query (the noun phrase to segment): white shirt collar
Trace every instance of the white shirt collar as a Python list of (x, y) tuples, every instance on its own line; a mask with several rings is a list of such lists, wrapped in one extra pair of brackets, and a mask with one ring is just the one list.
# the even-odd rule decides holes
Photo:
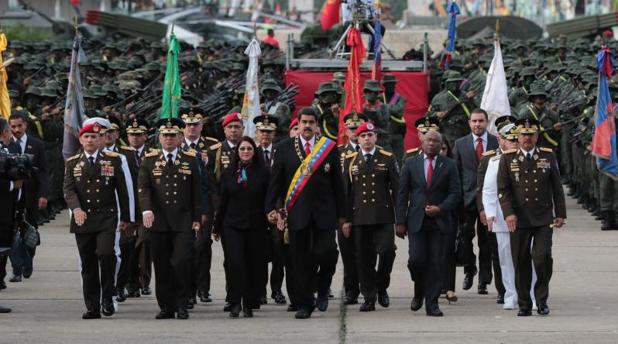
[(139, 148), (134, 149), (137, 151), (140, 156), (145, 148), (145, 145), (143, 145)]
[(303, 135), (299, 135), (301, 142), (303, 150), (305, 145), (308, 141), (309, 142), (310, 145), (312, 149), (313, 148), (315, 144), (315, 134), (310, 140), (306, 140), (301, 136)]
[(472, 134), (473, 138), (473, 142), (476, 143), (477, 139), (480, 138), (481, 138), (483, 142), (487, 142), (488, 136), (487, 131), (486, 131), (480, 136), (478, 136), (473, 133)]
[(94, 157), (96, 162), (96, 160), (98, 156), (99, 150), (97, 150), (91, 155), (84, 151), (84, 153), (87, 159), (91, 158), (89, 157)]
[(263, 152), (264, 151), (269, 151), (267, 152), (272, 153), (273, 147), (272, 143), (267, 147), (262, 147)]
[(116, 145), (114, 144), (111, 145), (111, 146), (104, 148), (109, 151), (114, 151)]
[(529, 152), (531, 156), (534, 155), (536, 148), (535, 146), (532, 150), (528, 151), (527, 151), (522, 148), (520, 148), (520, 150), (523, 154), (525, 157)]
[(190, 146), (192, 143), (196, 145), (197, 146), (199, 141), (199, 137), (195, 140), (194, 141), (190, 140), (186, 137), (185, 136), (185, 141), (187, 146)]
[(365, 150), (361, 148), (362, 153), (363, 157), (367, 154), (371, 154), (372, 157), (375, 156), (376, 149), (375, 145), (371, 151), (365, 151)]
[(176, 160), (176, 157), (178, 152), (178, 148), (175, 148), (173, 151), (169, 152), (163, 149), (162, 150), (162, 154), (165, 160), (169, 159), (167, 157), (170, 152), (173, 156), (172, 155), (172, 160)]
[(235, 148), (236, 145), (231, 142), (232, 141), (226, 140), (228, 144), (230, 147), (231, 148)]
[(349, 141), (349, 143), (354, 150), (357, 150), (357, 146), (360, 144), (356, 143), (352, 142), (354, 141)]
[[(423, 156), (424, 160), (428, 160), (428, 155), (424, 153), (423, 152)], [(435, 162), (437, 158), (439, 155), (440, 154), (436, 154), (433, 158), (433, 160), (431, 161)]]

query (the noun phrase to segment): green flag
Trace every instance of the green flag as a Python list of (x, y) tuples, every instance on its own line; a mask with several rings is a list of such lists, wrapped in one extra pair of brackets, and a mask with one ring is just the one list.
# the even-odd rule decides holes
[(160, 118), (178, 118), (178, 105), (181, 100), (181, 89), (182, 89), (179, 75), (178, 64), (178, 57), (180, 50), (179, 44), (173, 32), (170, 37), (167, 59), (166, 71), (163, 92), (162, 104)]

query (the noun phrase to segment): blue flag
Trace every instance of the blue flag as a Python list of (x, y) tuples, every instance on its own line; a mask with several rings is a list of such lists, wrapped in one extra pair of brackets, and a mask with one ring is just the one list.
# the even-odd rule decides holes
[(592, 144), (592, 154), (596, 156), (596, 161), (599, 171), (617, 180), (618, 180), (618, 157), (616, 149), (616, 125), (615, 104), (613, 104), (608, 85), (608, 79), (612, 76), (615, 66), (615, 61), (614, 56), (608, 48), (604, 47), (599, 51), (597, 58), (597, 66), (599, 70), (598, 95), (595, 117), (595, 129)]
[(77, 153), (80, 147), (79, 138), (79, 132), (83, 123), (86, 119), (85, 110), (82, 93), (82, 88), (79, 63), (85, 61), (86, 57), (81, 47), (81, 39), (77, 34), (74, 40), (68, 82), (64, 114), (64, 136), (62, 153), (65, 160)]
[(372, 74), (371, 78), (374, 80), (381, 80), (381, 48), (382, 28), (380, 20), (376, 19), (374, 27), (373, 44), (374, 59), (374, 63), (372, 67)]
[(460, 9), (454, 0), (448, 5), (447, 10), (449, 16), (448, 21), (448, 32), (447, 43), (446, 48), (440, 63), (440, 68), (444, 69), (448, 69), (453, 53), (455, 49), (456, 29), (456, 18), (460, 13)]

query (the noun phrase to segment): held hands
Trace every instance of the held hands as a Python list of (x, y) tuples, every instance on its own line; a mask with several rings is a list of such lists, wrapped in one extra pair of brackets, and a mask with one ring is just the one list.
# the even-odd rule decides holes
[(481, 210), (479, 214), (480, 220), (483, 225), (488, 226), (488, 221), (486, 217), (485, 211), (483, 210)]
[(402, 239), (404, 239), (407, 234), (407, 230), (406, 226), (402, 224), (398, 224), (397, 226), (396, 224), (396, 236)]
[(440, 214), (440, 209), (438, 206), (432, 205), (427, 205), (425, 209), (425, 214), (430, 217), (434, 217)]
[(154, 220), (154, 215), (152, 211), (148, 211), (143, 214), (143, 224), (146, 229), (148, 229), (152, 227)]
[(78, 226), (82, 226), (84, 224), (87, 217), (87, 214), (82, 209), (78, 208), (73, 211), (73, 215), (75, 222)]
[(39, 209), (43, 209), (47, 207), (48, 199), (44, 197), (40, 197), (38, 201), (38, 207)]
[(344, 237), (347, 238), (349, 238), (351, 234), (352, 227), (352, 223), (348, 222), (345, 222), (341, 227), (342, 232)]
[(507, 224), (508, 230), (509, 232), (513, 232), (516, 230), (517, 226), (517, 216), (515, 215), (510, 215), (506, 217), (505, 220)]
[(194, 232), (199, 232), (201, 227), (199, 222), (195, 221), (197, 222), (192, 222), (192, 228)]
[(272, 224), (276, 224), (279, 218), (279, 214), (277, 210), (271, 210), (267, 215), (267, 220)]
[(493, 217), (487, 217), (485, 223), (487, 227), (489, 232), (492, 232), (493, 230), (493, 225), (496, 221), (496, 218), (492, 216)]

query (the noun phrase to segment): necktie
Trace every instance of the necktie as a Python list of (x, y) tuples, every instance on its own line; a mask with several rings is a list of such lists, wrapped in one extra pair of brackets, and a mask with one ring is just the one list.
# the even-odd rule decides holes
[(138, 150), (135, 150), (134, 153), (135, 156), (134, 156), (137, 166), (139, 167), (141, 164), (140, 154)]
[(531, 160), (531, 153), (527, 152), (529, 153), (526, 153), (526, 158), (527, 160)]
[(264, 150), (264, 158), (266, 163), (268, 164), (270, 161), (270, 154), (269, 150)]
[(358, 152), (360, 151), (360, 145), (357, 144), (355, 147), (355, 151)]
[(174, 162), (173, 159), (173, 155), (172, 153), (168, 153), (167, 156), (167, 163), (168, 163), (170, 168), (172, 167)]
[(95, 160), (94, 156), (90, 156), (89, 158), (88, 156), (89, 163), (90, 161), (91, 166), (94, 166), (95, 162)]
[(428, 190), (431, 185), (433, 174), (433, 161), (434, 157), (427, 156), (428, 165), (427, 169), (426, 178), (427, 189), (428, 187)]
[(191, 143), (190, 146), (191, 149), (195, 149), (196, 148), (196, 144), (195, 143)]
[(19, 153), (22, 154), (24, 153), (22, 149), (21, 142), (21, 138), (15, 138), (14, 141), (17, 145), (19, 149)]
[(304, 146), (304, 148), (305, 156), (309, 156), (311, 153), (311, 146), (309, 142), (306, 142)]
[(478, 137), (476, 141), (476, 153), (477, 161), (480, 161), (482, 157), (483, 151), (483, 142), (482, 138)]

